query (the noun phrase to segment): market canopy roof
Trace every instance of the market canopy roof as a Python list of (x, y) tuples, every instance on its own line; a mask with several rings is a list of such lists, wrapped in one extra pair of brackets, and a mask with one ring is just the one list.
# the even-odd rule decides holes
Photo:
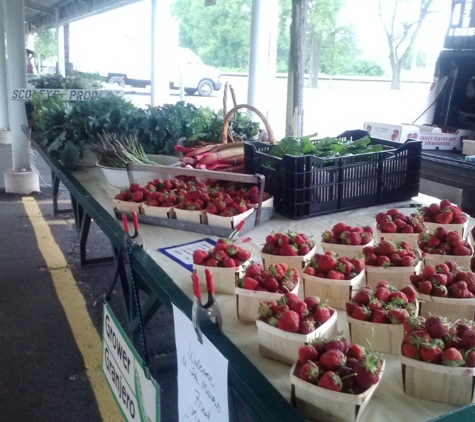
[[(95, 15), (130, 4), (137, 2), (142, 0), (33, 0), (35, 1), (24, 0), (25, 12), (25, 20), (27, 24), (27, 32), (34, 32), (51, 28), (84, 18)], [(58, 20), (55, 18), (58, 13)]]

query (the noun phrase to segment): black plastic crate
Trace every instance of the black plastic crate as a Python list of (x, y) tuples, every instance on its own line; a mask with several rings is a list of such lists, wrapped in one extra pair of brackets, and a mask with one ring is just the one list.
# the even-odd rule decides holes
[[(266, 177), (266, 189), (274, 198), (275, 211), (294, 220), (341, 211), (409, 199), (418, 194), (419, 188), (422, 142), (409, 140), (403, 144), (391, 141), (371, 138), (371, 143), (383, 145), (383, 151), (327, 160), (310, 155), (297, 157), (288, 155), (281, 158), (268, 155), (272, 145), (259, 142), (245, 142), (245, 172), (251, 174), (260, 173)], [(358, 140), (369, 133), (362, 130), (346, 131), (336, 138)]]
[(475, 50), (475, 9), (472, 0), (453, 0), (452, 5), (451, 18), (444, 42), (444, 48), (449, 49), (464, 49)]

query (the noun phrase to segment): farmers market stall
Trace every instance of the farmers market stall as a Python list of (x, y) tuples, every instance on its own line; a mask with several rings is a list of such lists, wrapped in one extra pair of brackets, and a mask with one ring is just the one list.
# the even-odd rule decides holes
[[(256, 324), (239, 322), (236, 312), (236, 299), (234, 295), (216, 294), (223, 318), (222, 333), (212, 323), (202, 326), (203, 332), (229, 361), (228, 383), (231, 393), (245, 402), (254, 420), (269, 420), (296, 421), (302, 419), (289, 402), (291, 396), (290, 365), (261, 356), (259, 352)], [(148, 297), (142, 314), (147, 318), (151, 317), (161, 305), (171, 312), (173, 303), (191, 319), (193, 292), (189, 270), (167, 256), (160, 249), (200, 240), (211, 235), (142, 223), (140, 227), (144, 242), (144, 249), (137, 245), (133, 247), (133, 265), (139, 287)], [(32, 144), (50, 166), (57, 184), (61, 181), (70, 192), (80, 239), (82, 257), (81, 262), (85, 261), (86, 245), (89, 226), (92, 218), (108, 238), (117, 252), (123, 245), (124, 233), (115, 211), (114, 197), (119, 189), (110, 186), (100, 169), (95, 166), (71, 173), (57, 161), (48, 156), (37, 144)], [(425, 421), (458, 410), (456, 406), (412, 398), (404, 394), (399, 356), (387, 354), (384, 358), (386, 362), (383, 376), (379, 385), (359, 421), (372, 421), (381, 420), (398, 422), (402, 420)], [(262, 222), (246, 234), (250, 239), (244, 246), (252, 253), (252, 258), (259, 261), (260, 251), (267, 235), (272, 232), (283, 232), (289, 229), (319, 238), (322, 232), (340, 221), (353, 225), (374, 225), (376, 213), (395, 206), (406, 207), (415, 202), (421, 203), (431, 201), (421, 196), (412, 201), (390, 203), (323, 215), (302, 220), (292, 220), (275, 213), (272, 219)], [(123, 282), (125, 301), (128, 310), (129, 324), (125, 329), (132, 337), (136, 338), (138, 324), (133, 310), (129, 286)], [(350, 338), (345, 312), (337, 311), (337, 328)], [(447, 420), (461, 420), (460, 413), (447, 417)], [(232, 416), (237, 417), (231, 409)]]

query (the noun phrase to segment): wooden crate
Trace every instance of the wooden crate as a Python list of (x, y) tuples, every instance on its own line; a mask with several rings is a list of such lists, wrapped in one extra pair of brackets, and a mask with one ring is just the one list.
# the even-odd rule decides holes
[(420, 399), (429, 400), (440, 403), (445, 403), (457, 406), (462, 406), (471, 404), (474, 397), (475, 377), (475, 368), (461, 367), (450, 367), (443, 365), (428, 363), (408, 358), (404, 356), (400, 355), (400, 359), (402, 372), (403, 388), (406, 395)]
[(398, 355), (402, 342), (404, 334), (403, 324), (391, 324), (375, 323), (367, 321), (363, 321), (355, 319), (347, 315), (346, 317), (349, 327), (350, 338), (352, 344), (358, 344), (366, 348), (369, 343), (374, 351), (391, 354)]
[[(237, 316), (240, 321), (248, 323), (255, 323), (258, 316), (259, 305), (263, 301), (279, 300), (283, 295), (283, 294), (244, 289), (243, 288), (235, 287), (236, 301)], [(292, 293), (298, 295), (299, 285), (298, 283)]]
[(206, 210), (202, 210), (192, 211), (175, 208), (174, 210), (176, 215), (176, 219), (179, 220), (187, 221), (202, 224), (207, 224), (207, 215)]
[[(470, 269), (470, 265), (471, 255), (467, 256), (452, 255), (448, 255), (432, 254), (426, 253), (423, 258), (424, 266), (434, 266), (439, 264), (444, 263), (450, 260), (456, 262), (458, 266), (461, 266), (464, 270), (469, 271)], [(473, 248), (472, 251), (473, 253)]]
[(303, 269), (316, 252), (316, 246), (314, 246), (309, 253), (303, 256), (288, 256), (276, 255), (268, 254), (261, 252), (261, 257), (263, 264), (264, 268), (272, 264), (286, 263), (290, 268), (296, 268), (299, 272), (300, 279), (302, 279), (303, 273)]
[(466, 319), (473, 320), (475, 313), (475, 298), (469, 299), (445, 298), (422, 294), (419, 293), (418, 296), (420, 300), (420, 314), (426, 318), (431, 315), (441, 315), (456, 319)]
[(400, 242), (404, 241), (410, 244), (413, 249), (418, 249), (418, 243), (419, 233), (408, 234), (404, 233), (383, 233), (377, 229), (376, 232), (379, 242), (383, 240), (387, 241), (396, 242)]
[(270, 325), (260, 320), (256, 320), (258, 331), (259, 351), (261, 355), (279, 361), (292, 365), (297, 360), (299, 348), (316, 337), (323, 337), (328, 339), (336, 335), (337, 329), (337, 313), (334, 309), (331, 318), (314, 331), (308, 335), (286, 332)]
[[(456, 231), (460, 233), (463, 238), (465, 238), (467, 234), (468, 225), (468, 221), (463, 224), (442, 224), (431, 222), (424, 222), (424, 226), (429, 230), (434, 230), (438, 227), (443, 227), (447, 230), (452, 231)], [(467, 214), (468, 219), (471, 217)]]
[(117, 210), (125, 212), (131, 212), (135, 211), (138, 214), (143, 213), (143, 211), (142, 207), (143, 203), (138, 203), (130, 201), (125, 201), (114, 199), (113, 198), (113, 203), (114, 203)]
[(193, 264), (193, 271), (199, 276), (201, 290), (207, 291), (205, 271), (207, 268), (213, 273), (213, 282), (216, 293), (234, 295), (236, 280), (244, 274), (243, 265), (235, 268), (212, 267)]
[(374, 246), (374, 240), (371, 240), (368, 244), (364, 245), (355, 246), (342, 244), (334, 244), (321, 241), (321, 246), (324, 252), (332, 251), (336, 253), (341, 256), (346, 256), (352, 258), (356, 257), (361, 254), (364, 247), (369, 246)]
[(227, 227), (233, 229), (242, 221), (251, 215), (255, 210), (253, 207), (244, 213), (236, 215), (237, 216), (227, 217), (206, 213), (208, 225), (222, 227)]
[(144, 215), (148, 215), (157, 217), (173, 219), (176, 218), (173, 205), (172, 207), (166, 207), (150, 206), (146, 204), (143, 204), (142, 208), (143, 212)]
[(331, 391), (301, 380), (298, 376), (297, 371), (297, 362), (293, 365), (290, 372), (291, 390), (291, 403), (306, 420), (322, 422), (357, 422), (363, 420), (365, 410), (380, 382), (384, 372), (385, 366), (385, 361), (383, 360), (380, 377), (380, 381), (372, 386), (361, 394), (356, 395)]
[(410, 275), (415, 274), (419, 274), (422, 266), (422, 262), (418, 262), (416, 266), (408, 267), (391, 267), (387, 268), (376, 266), (372, 266), (366, 265), (365, 269), (366, 275), (366, 283), (374, 289), (379, 282), (383, 280), (387, 281), (399, 290), (411, 283), (410, 280)]
[(319, 297), (321, 301), (326, 302), (331, 307), (339, 309), (345, 309), (346, 302), (351, 299), (352, 295), (359, 289), (363, 288), (365, 285), (365, 272), (363, 271), (351, 280), (335, 280), (313, 276), (303, 273), (303, 287), (304, 297), (310, 296), (315, 297)]

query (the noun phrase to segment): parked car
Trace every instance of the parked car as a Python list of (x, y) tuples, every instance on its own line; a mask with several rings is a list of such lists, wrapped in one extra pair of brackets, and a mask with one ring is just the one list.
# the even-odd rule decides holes
[[(219, 69), (204, 64), (197, 54), (187, 48), (180, 47), (172, 53), (172, 57), (167, 61), (170, 67), (169, 72), (171, 80), (169, 82), (170, 89), (178, 90), (182, 86), (186, 94), (192, 95), (198, 92), (200, 96), (210, 96), (214, 90), (220, 90), (222, 86)], [(136, 62), (139, 65), (132, 67), (129, 63), (129, 68), (120, 72), (109, 72), (106, 79), (108, 83), (122, 87), (129, 85), (137, 87), (144, 87), (150, 84), (150, 67)]]

